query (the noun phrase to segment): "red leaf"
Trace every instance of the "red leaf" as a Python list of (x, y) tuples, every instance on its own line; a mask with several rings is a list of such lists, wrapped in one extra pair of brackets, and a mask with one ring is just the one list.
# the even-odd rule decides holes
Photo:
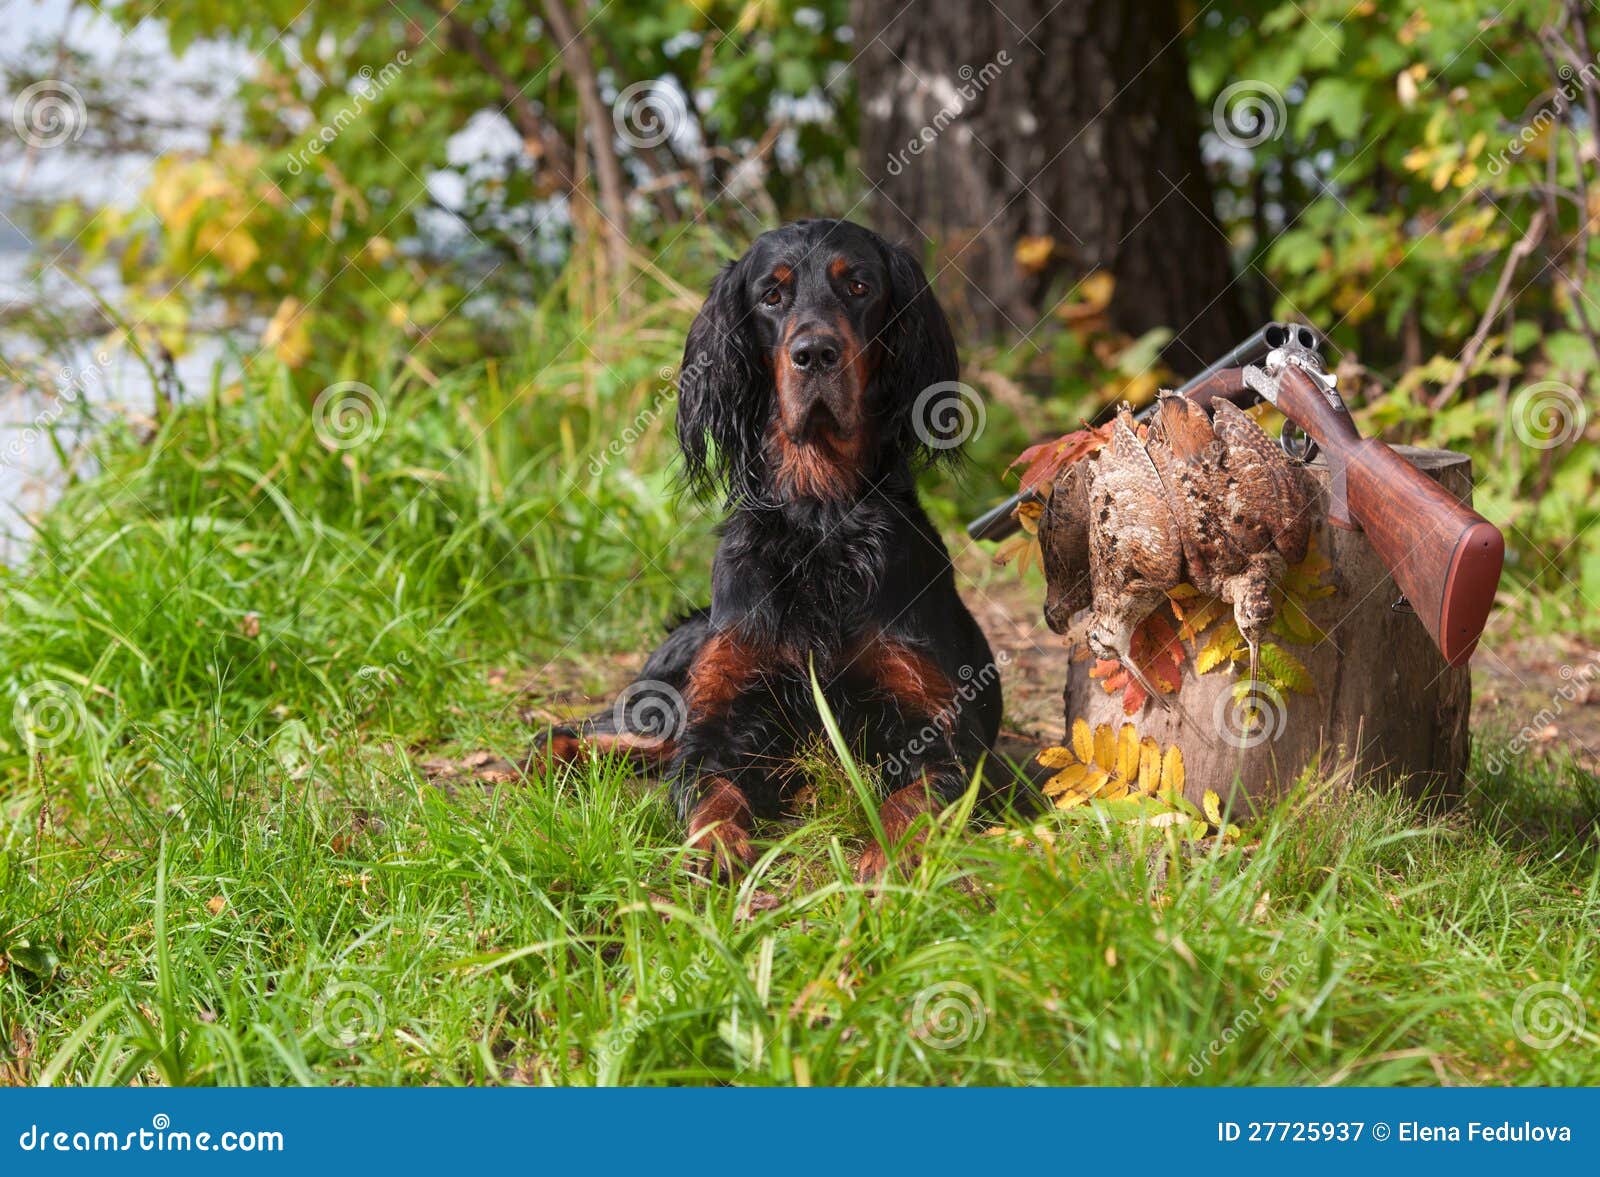
[(1043, 442), (1029, 447), (1011, 463), (1012, 468), (1022, 464), (1025, 468), (1021, 476), (1021, 488), (1025, 492), (1052, 484), (1066, 466), (1094, 452), (1109, 440), (1112, 426), (1108, 424), (1099, 428), (1082, 428), (1050, 441)]

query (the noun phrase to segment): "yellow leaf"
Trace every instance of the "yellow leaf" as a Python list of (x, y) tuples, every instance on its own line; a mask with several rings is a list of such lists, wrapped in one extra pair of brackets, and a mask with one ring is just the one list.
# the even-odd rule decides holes
[(1018, 240), (1014, 250), (1014, 256), (1017, 263), (1023, 270), (1033, 273), (1042, 270), (1049, 262), (1054, 254), (1056, 243), (1052, 236), (1027, 236)]
[(1046, 796), (1054, 796), (1060, 793), (1071, 791), (1081, 791), (1080, 787), (1090, 772), (1089, 765), (1077, 764), (1066, 768), (1052, 776), (1045, 784), (1042, 790)]
[(272, 348), (279, 359), (290, 368), (300, 367), (310, 357), (311, 343), (305, 310), (300, 300), (291, 296), (282, 300), (264, 330), (262, 337), (263, 346)]
[(1195, 657), (1195, 669), (1197, 674), (1203, 674), (1233, 659), (1234, 655), (1243, 647), (1243, 640), (1234, 622), (1230, 620), (1225, 624), (1214, 631)]
[(1115, 776), (1122, 782), (1127, 783), (1135, 781), (1138, 774), (1140, 758), (1139, 734), (1134, 724), (1124, 722), (1118, 733), (1116, 756)]
[(1261, 664), (1266, 674), (1276, 687), (1290, 692), (1309, 695), (1315, 693), (1314, 681), (1308, 668), (1292, 653), (1276, 643), (1267, 643), (1260, 648)]
[(1092, 762), (1094, 758), (1094, 741), (1090, 726), (1084, 718), (1078, 718), (1073, 721), (1071, 733), (1072, 748), (1079, 761), (1086, 764)]
[(1202, 809), (1208, 821), (1214, 826), (1220, 827), (1223, 823), (1220, 806), (1220, 798), (1215, 791), (1208, 789), (1203, 793), (1202, 804)]
[(1083, 793), (1076, 790), (1069, 790), (1056, 797), (1053, 803), (1055, 808), (1059, 810), (1067, 810), (1085, 804), (1089, 798)]
[(1103, 788), (1108, 784), (1111, 778), (1107, 772), (1097, 769), (1092, 769), (1088, 774), (1084, 783), (1083, 791), (1086, 798), (1092, 798), (1098, 795)]
[(1111, 801), (1123, 799), (1129, 795), (1129, 787), (1127, 782), (1121, 778), (1115, 778), (1107, 782), (1106, 786), (1097, 796), (1099, 800)]
[(1161, 775), (1161, 756), (1159, 744), (1154, 738), (1146, 736), (1141, 742), (1137, 783), (1139, 791), (1145, 794), (1154, 794), (1159, 786)]
[(1181, 751), (1176, 745), (1171, 745), (1163, 756), (1160, 785), (1162, 789), (1173, 794), (1182, 794), (1185, 784), (1185, 771)]
[(1049, 747), (1040, 751), (1036, 757), (1037, 761), (1042, 767), (1059, 769), (1067, 767), (1076, 762), (1071, 750), (1063, 747)]
[(1080, 301), (1096, 307), (1103, 308), (1109, 304), (1115, 287), (1115, 276), (1108, 270), (1097, 270), (1083, 278), (1076, 289)]
[(1109, 774), (1114, 771), (1116, 766), (1116, 737), (1109, 724), (1102, 723), (1094, 729), (1094, 765)]

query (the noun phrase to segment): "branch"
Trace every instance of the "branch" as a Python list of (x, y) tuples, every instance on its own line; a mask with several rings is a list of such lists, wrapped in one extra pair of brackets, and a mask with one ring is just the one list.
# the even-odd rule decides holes
[(514, 123), (525, 142), (537, 142), (541, 147), (542, 157), (551, 168), (561, 189), (570, 193), (575, 183), (575, 168), (572, 151), (557, 129), (549, 123), (512, 77), (507, 73), (469, 23), (456, 20), (453, 3), (446, 4), (445, 0), (429, 0), (447, 29), (447, 40), (456, 48), (469, 54), (484, 73), (497, 84)]
[(1537, 246), (1543, 237), (1548, 217), (1547, 209), (1541, 207), (1536, 210), (1524, 237), (1509, 250), (1494, 293), (1474, 333), (1463, 350), (1456, 372), (1440, 393), (1430, 403), (1431, 409), (1438, 410), (1451, 401), (1461, 386), (1484, 343), (1494, 320), (1499, 315), (1516, 268)]

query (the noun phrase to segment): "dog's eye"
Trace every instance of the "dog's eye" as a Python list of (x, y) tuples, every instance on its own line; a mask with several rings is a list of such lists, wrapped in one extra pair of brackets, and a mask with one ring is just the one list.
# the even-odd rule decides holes
[(766, 292), (761, 301), (763, 305), (770, 307), (775, 307), (779, 305), (782, 298), (781, 291), (778, 287), (773, 287)]
[(868, 292), (868, 288), (866, 284), (858, 279), (851, 279), (847, 285), (847, 290), (852, 296), (859, 297), (863, 296)]

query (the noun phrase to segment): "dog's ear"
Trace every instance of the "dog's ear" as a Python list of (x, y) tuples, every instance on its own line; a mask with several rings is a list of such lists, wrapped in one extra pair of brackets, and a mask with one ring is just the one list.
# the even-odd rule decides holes
[(727, 265), (718, 276), (689, 331), (678, 380), (677, 438), (683, 456), (683, 476), (692, 494), (702, 498), (720, 489), (728, 494), (747, 480), (759, 451), (768, 379), (749, 325), (750, 311), (745, 296), (744, 260)]
[(961, 425), (975, 411), (982, 412), (959, 383), (959, 358), (951, 327), (916, 258), (905, 247), (885, 242), (883, 247), (890, 278), (891, 307), (882, 338), (884, 351), (879, 370), (892, 431), (911, 456), (925, 462), (953, 456), (973, 430)]

